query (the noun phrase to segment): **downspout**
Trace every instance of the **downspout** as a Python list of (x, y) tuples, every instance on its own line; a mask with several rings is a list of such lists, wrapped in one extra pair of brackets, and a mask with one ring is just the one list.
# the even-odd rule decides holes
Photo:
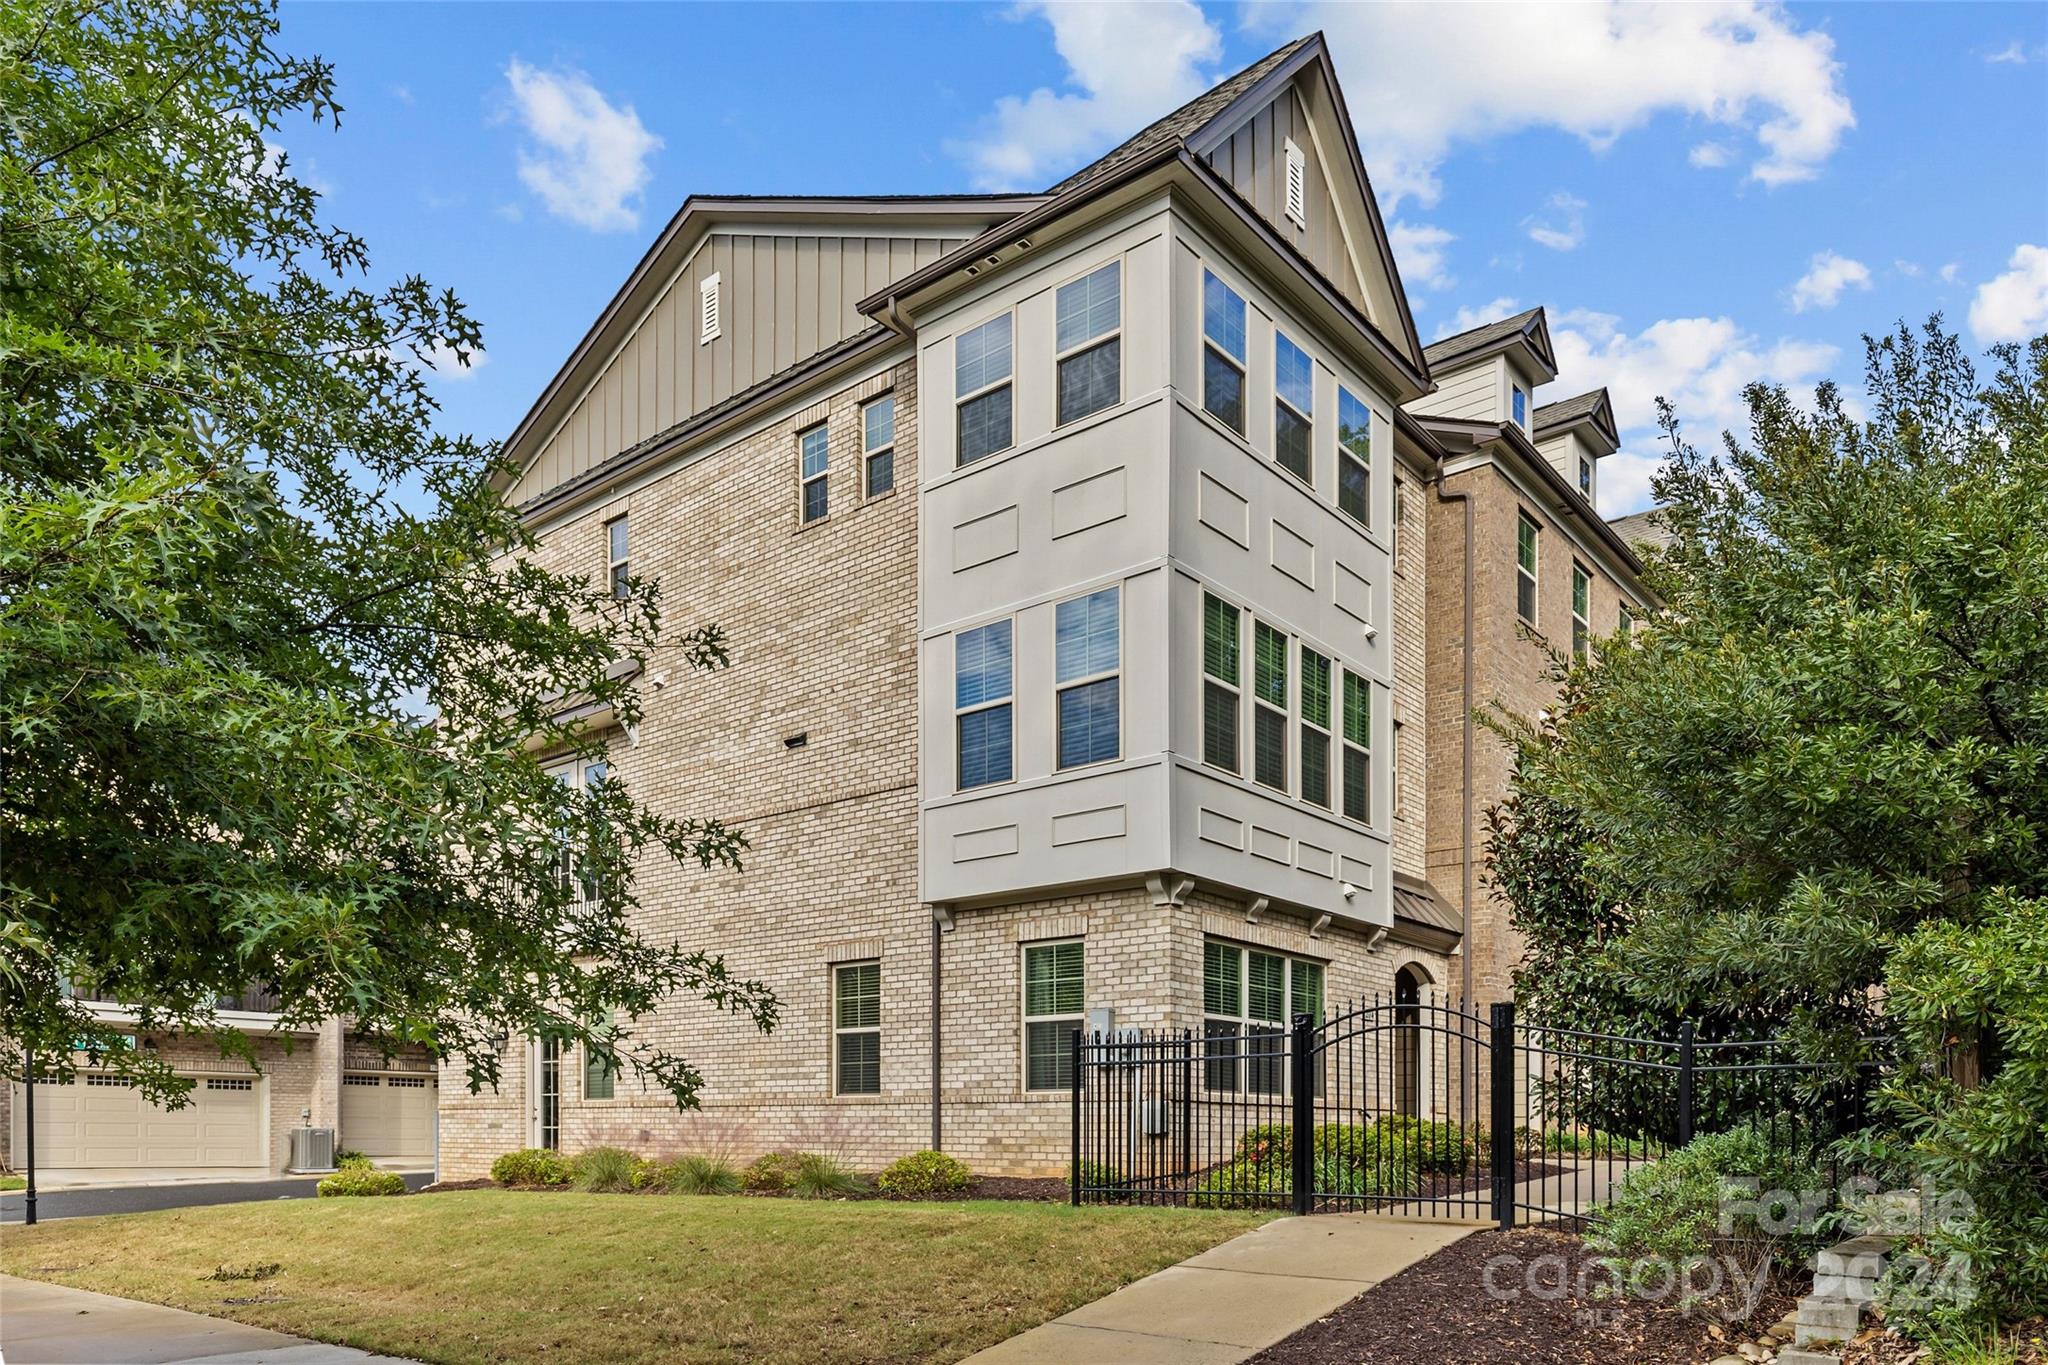
[(942, 1151), (942, 1129), (941, 1034), (942, 1022), (941, 991), (941, 939), (943, 928), (941, 916), (935, 911), (931, 918), (931, 955), (930, 968), (931, 988), (930, 1067), (931, 1151)]
[(1474, 579), (1474, 507), (1469, 493), (1445, 491), (1441, 472), (1435, 482), (1438, 501), (1463, 504), (1463, 545), (1461, 587), (1463, 601), (1461, 769), (1461, 987), (1466, 1009), (1471, 1007), (1473, 975), (1471, 936), (1474, 881), (1472, 775), (1474, 735), (1474, 662), (1473, 635), (1475, 626)]

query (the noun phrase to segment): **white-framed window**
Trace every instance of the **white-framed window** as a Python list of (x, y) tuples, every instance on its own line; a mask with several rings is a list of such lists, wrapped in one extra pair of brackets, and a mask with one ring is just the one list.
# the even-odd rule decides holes
[(1245, 299), (1213, 273), (1205, 270), (1203, 285), (1203, 323), (1204, 337), (1203, 408), (1241, 436), (1246, 432), (1246, 385), (1247, 347)]
[(840, 1095), (880, 1094), (880, 965), (878, 960), (836, 965), (833, 969), (833, 1093)]
[[(561, 887), (573, 902), (587, 904), (596, 898), (597, 890), (592, 877), (577, 852), (563, 843), (557, 856), (556, 873)], [(586, 760), (573, 757), (547, 765), (545, 770), (549, 775), (572, 791), (588, 791), (603, 783), (609, 775), (609, 764), (602, 760)]]
[(1591, 460), (1581, 455), (1578, 460), (1578, 484), (1580, 492), (1590, 502), (1592, 498), (1593, 467)]
[(1617, 631), (1623, 642), (1631, 642), (1635, 623), (1635, 613), (1629, 602), (1623, 601), (1618, 605)]
[(1056, 648), (1057, 766), (1061, 770), (1120, 758), (1120, 587), (1113, 586), (1057, 604), (1055, 612)]
[(1302, 800), (1327, 809), (1331, 806), (1330, 778), (1332, 679), (1332, 663), (1328, 657), (1303, 645), (1299, 651), (1300, 665), (1300, 795)]
[(1071, 1033), (1082, 1024), (1085, 1011), (1085, 952), (1081, 939), (1025, 944), (1023, 951), (1024, 1076), (1026, 1090), (1070, 1090), (1073, 1080)]
[(1516, 563), (1517, 615), (1532, 627), (1538, 623), (1538, 578), (1540, 559), (1538, 525), (1524, 512), (1518, 512), (1517, 521)]
[(1008, 448), (1013, 442), (1013, 395), (1011, 379), (1013, 371), (1012, 314), (1005, 313), (959, 335), (955, 342), (956, 388), (956, 465), (963, 466)]
[(1234, 773), (1240, 772), (1239, 729), (1241, 689), (1242, 613), (1239, 608), (1211, 594), (1204, 594), (1203, 695), (1203, 763)]
[(720, 275), (715, 272), (700, 283), (700, 345), (708, 343), (718, 337), (721, 332)]
[(611, 594), (616, 599), (626, 599), (630, 594), (630, 552), (628, 516), (622, 514), (606, 523), (608, 563), (608, 578)]
[(862, 409), (865, 497), (873, 498), (893, 490), (893, 458), (895, 415), (895, 398), (892, 393), (870, 401)]
[(1371, 526), (1370, 500), (1371, 416), (1369, 407), (1348, 389), (1340, 385), (1338, 391), (1337, 499), (1339, 509), (1362, 526)]
[(1288, 1073), (1286, 1035), (1294, 1015), (1304, 1013), (1320, 1020), (1324, 1005), (1325, 964), (1210, 938), (1204, 944), (1204, 1088), (1211, 1091), (1277, 1095), (1285, 1092)]
[(1300, 147), (1291, 138), (1284, 140), (1285, 193), (1284, 198), (1284, 210), (1286, 217), (1298, 227), (1306, 229), (1306, 174), (1305, 157)]
[(955, 640), (957, 783), (960, 790), (1010, 781), (1013, 776), (1013, 623), (1006, 619), (958, 633)]
[(1274, 445), (1276, 462), (1306, 483), (1313, 485), (1313, 402), (1314, 368), (1308, 355), (1283, 333), (1275, 331), (1275, 410)]
[(1526, 390), (1518, 384), (1512, 384), (1511, 389), (1511, 408), (1514, 422), (1526, 430), (1527, 424), (1528, 395)]
[(1584, 566), (1575, 560), (1572, 566), (1572, 589), (1571, 608), (1572, 630), (1572, 650), (1575, 657), (1585, 658), (1589, 634), (1589, 621), (1590, 573)]
[(1288, 720), (1288, 664), (1289, 642), (1287, 634), (1261, 621), (1254, 621), (1254, 669), (1253, 686), (1254, 752), (1253, 775), (1256, 782), (1283, 792), (1288, 790), (1287, 738)]
[(1343, 693), (1341, 702), (1342, 742), (1341, 777), (1342, 815), (1361, 824), (1371, 824), (1370, 770), (1371, 726), (1371, 686), (1367, 679), (1347, 670), (1343, 672)]
[(1056, 370), (1057, 424), (1065, 425), (1121, 402), (1121, 263), (1112, 262), (1056, 289)]
[(820, 424), (799, 433), (802, 521), (807, 524), (823, 519), (829, 512), (829, 434), (827, 425)]

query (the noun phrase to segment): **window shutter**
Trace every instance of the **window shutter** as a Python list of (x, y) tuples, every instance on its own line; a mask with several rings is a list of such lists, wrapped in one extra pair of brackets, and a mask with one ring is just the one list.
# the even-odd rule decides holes
[(1285, 214), (1297, 226), (1306, 228), (1305, 159), (1301, 149), (1289, 138), (1285, 144)]
[(720, 305), (720, 276), (714, 273), (700, 284), (700, 344), (707, 343), (721, 335)]

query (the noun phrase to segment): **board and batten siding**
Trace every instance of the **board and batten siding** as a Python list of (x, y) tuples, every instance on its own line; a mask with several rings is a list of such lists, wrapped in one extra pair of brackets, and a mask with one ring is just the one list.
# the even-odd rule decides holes
[[(966, 234), (876, 236), (713, 232), (707, 235), (561, 423), (545, 440), (511, 493), (514, 504), (524, 502), (870, 325), (856, 308), (858, 300), (932, 262), (966, 241)], [(708, 342), (700, 342), (700, 288), (713, 274), (719, 277), (720, 335)]]
[[(1311, 261), (1357, 307), (1371, 311), (1354, 265), (1315, 138), (1310, 133), (1307, 114), (1295, 88), (1290, 87), (1247, 122), (1209, 156), (1209, 164), (1252, 204), (1258, 213)], [(1291, 138), (1302, 153), (1306, 168), (1305, 227), (1296, 225), (1285, 213), (1285, 144)]]

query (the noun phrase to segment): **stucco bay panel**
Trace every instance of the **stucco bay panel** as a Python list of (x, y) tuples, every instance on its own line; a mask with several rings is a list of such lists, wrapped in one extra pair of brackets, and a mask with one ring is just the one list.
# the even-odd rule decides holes
[[(1327, 913), (1374, 924), (1392, 924), (1390, 851), (1383, 836), (1266, 790), (1246, 785), (1192, 761), (1177, 759), (1171, 775), (1173, 868), (1233, 894), (1250, 897), (1264, 896), (1309, 913)], [(1343, 894), (1344, 882), (1355, 888), (1349, 900)]]
[(922, 816), (922, 900), (944, 903), (1136, 877), (1166, 865), (1168, 852), (1166, 770), (1163, 758), (1154, 756), (963, 794), (926, 807)]

